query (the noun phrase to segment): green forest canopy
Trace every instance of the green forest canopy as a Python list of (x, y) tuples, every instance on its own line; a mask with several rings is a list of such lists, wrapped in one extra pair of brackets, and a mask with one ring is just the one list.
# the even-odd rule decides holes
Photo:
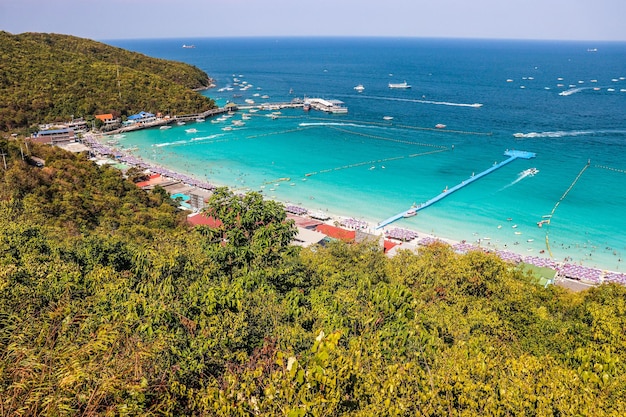
[(116, 115), (129, 115), (143, 110), (155, 113), (168, 112), (173, 115), (195, 113), (215, 107), (215, 103), (210, 99), (192, 90), (206, 88), (212, 83), (207, 74), (198, 68), (187, 64), (149, 57), (139, 53), (128, 51), (91, 40), (65, 35), (37, 33), (27, 33), (15, 35), (0, 30), (0, 131), (30, 127), (39, 123), (68, 120), (72, 116), (88, 118), (100, 113), (112, 113)]
[(8, 170), (0, 170), (0, 405), (2, 415), (31, 415), (392, 416), (524, 416), (617, 416), (626, 414), (626, 288), (611, 283), (579, 293), (533, 285), (530, 277), (491, 254), (475, 252), (460, 256), (441, 243), (421, 249), (418, 255), (404, 250), (390, 260), (373, 244), (348, 245), (340, 242), (304, 249), (288, 244), (295, 231), (280, 205), (251, 192), (242, 197), (220, 188), (208, 202), (208, 213), (220, 217), (222, 226), (190, 229), (163, 189), (147, 193), (123, 178), (119, 171), (51, 147), (34, 147), (47, 164), (41, 169), (22, 162), (19, 142), (0, 140), (0, 147), (7, 153)]

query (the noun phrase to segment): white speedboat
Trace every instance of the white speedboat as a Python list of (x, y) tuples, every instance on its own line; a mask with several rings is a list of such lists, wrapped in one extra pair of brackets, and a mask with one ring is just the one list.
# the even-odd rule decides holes
[(384, 120), (388, 121), (393, 120), (393, 116), (383, 116), (383, 120)]
[(361, 84), (358, 85), (353, 88), (358, 92), (361, 92), (365, 90), (365, 87)]
[(415, 208), (411, 208), (404, 213), (403, 217), (405, 218), (412, 217), (416, 215), (417, 215), (417, 209)]
[(411, 85), (408, 85), (406, 81), (402, 82), (404, 83), (389, 83), (388, 86), (389, 88), (394, 89), (407, 89), (411, 88)]

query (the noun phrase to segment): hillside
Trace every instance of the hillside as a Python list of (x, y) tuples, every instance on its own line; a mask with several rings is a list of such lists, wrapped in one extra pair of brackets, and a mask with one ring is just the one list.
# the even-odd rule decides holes
[(208, 212), (222, 220), (221, 226), (190, 229), (162, 188), (146, 194), (108, 166), (99, 167), (82, 155), (72, 155), (54, 147), (33, 145), (30, 149), (47, 161), (42, 169), (22, 161), (23, 143), (0, 139), (0, 148), (6, 153), (7, 168), (0, 173), (0, 414), (16, 416), (98, 415), (325, 416), (579, 416), (617, 416), (626, 414), (626, 288), (612, 284), (573, 294), (560, 288), (535, 286), (522, 272), (493, 255), (480, 252), (459, 255), (440, 243), (421, 249), (419, 254), (404, 251), (389, 260), (375, 244), (350, 245), (338, 242), (305, 250), (288, 244), (295, 232), (280, 203), (263, 200), (260, 194), (237, 195), (219, 188), (208, 203)]
[(15, 35), (0, 31), (0, 98), (0, 131), (28, 127), (38, 123), (68, 119), (72, 116), (89, 118), (98, 113), (113, 113), (117, 115), (129, 115), (142, 110), (175, 114), (193, 113), (215, 107), (215, 102), (191, 90), (209, 87), (210, 80), (206, 73), (195, 67), (182, 63), (153, 58), (90, 40), (66, 35), (31, 33)]

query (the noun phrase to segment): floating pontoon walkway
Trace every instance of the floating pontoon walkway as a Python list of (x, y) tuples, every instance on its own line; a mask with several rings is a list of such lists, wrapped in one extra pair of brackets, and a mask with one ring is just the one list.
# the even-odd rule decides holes
[(454, 192), (491, 173), (518, 158), (525, 159), (535, 158), (536, 154), (531, 152), (514, 150), (507, 150), (504, 155), (510, 157), (507, 159), (494, 165), (481, 173), (477, 174), (449, 189), (444, 190), (442, 193), (431, 199), (421, 204), (416, 207), (412, 207), (404, 211), (381, 222), (377, 225), (376, 229), (382, 228), (404, 217), (410, 211), (416, 210), (416, 212), (424, 209), (443, 199)]

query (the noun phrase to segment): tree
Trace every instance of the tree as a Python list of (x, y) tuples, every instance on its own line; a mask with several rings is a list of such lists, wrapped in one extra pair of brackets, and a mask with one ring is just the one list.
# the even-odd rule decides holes
[(287, 249), (297, 232), (293, 221), (287, 220), (285, 211), (282, 204), (269, 200), (264, 200), (260, 193), (252, 192), (242, 195), (237, 195), (225, 188), (217, 188), (210, 198), (204, 210), (205, 214), (219, 220), (219, 226), (201, 229), (202, 233), (206, 235), (210, 250), (224, 266), (225, 270), (231, 273), (235, 267), (269, 265), (276, 261)]

